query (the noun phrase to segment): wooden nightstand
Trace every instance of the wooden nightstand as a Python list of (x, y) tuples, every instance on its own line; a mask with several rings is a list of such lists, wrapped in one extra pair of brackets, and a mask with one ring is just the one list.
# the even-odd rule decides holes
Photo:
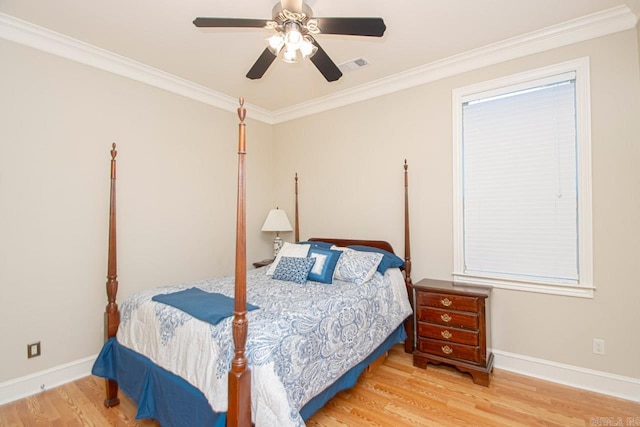
[(416, 340), (413, 362), (416, 367), (426, 368), (428, 363), (438, 364), (443, 363), (452, 365), (461, 371), (471, 373), (474, 383), (488, 386), (493, 365), (493, 354), (487, 351), (488, 332), (486, 324), (486, 311), (490, 289), (476, 288), (464, 288), (463, 284), (454, 286), (454, 282), (428, 279), (423, 279), (414, 285)]
[(272, 258), (268, 258), (270, 259), (266, 259), (256, 262), (254, 262), (253, 265), (256, 268), (258, 268), (266, 266), (271, 264), (275, 260)]

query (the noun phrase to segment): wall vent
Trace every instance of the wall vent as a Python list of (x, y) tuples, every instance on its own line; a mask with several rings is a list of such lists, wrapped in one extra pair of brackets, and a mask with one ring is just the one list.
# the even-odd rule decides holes
[(338, 66), (339, 69), (343, 72), (349, 72), (358, 69), (367, 65), (368, 65), (368, 61), (364, 58), (358, 58), (343, 63)]

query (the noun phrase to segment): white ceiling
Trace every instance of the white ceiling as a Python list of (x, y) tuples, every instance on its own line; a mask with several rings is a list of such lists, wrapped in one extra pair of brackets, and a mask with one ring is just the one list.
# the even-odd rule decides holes
[(362, 56), (370, 63), (366, 67), (344, 74), (340, 81), (328, 83), (310, 62), (292, 65), (276, 60), (260, 80), (251, 81), (244, 76), (265, 47), (265, 40), (272, 32), (262, 29), (198, 29), (191, 22), (199, 16), (257, 18), (270, 19), (275, 0), (104, 0), (0, 0), (0, 12), (133, 60), (194, 83), (223, 96), (235, 99), (242, 94), (250, 104), (269, 112), (282, 111), (315, 99), (323, 99), (389, 80), (412, 70), (499, 42), (561, 24), (615, 7), (626, 6), (637, 16), (640, 11), (640, 0), (405, 0), (401, 1), (357, 0), (306, 0), (317, 17), (351, 16), (382, 17), (388, 27), (383, 38), (347, 36), (320, 35), (315, 38), (337, 65)]

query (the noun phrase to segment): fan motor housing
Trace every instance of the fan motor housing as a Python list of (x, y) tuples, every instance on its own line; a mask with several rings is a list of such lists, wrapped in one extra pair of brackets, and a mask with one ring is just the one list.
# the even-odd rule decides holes
[[(272, 10), (272, 16), (275, 21), (277, 17), (283, 10), (282, 6), (280, 2), (277, 2), (274, 6)], [(312, 17), (313, 16), (313, 12), (311, 8), (305, 3), (302, 4), (302, 9), (301, 13), (305, 14), (308, 18)]]

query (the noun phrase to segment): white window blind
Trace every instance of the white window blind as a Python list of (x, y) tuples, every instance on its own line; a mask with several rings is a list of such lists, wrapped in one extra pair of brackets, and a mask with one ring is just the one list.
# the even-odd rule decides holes
[(462, 191), (464, 274), (501, 277), (509, 279), (575, 284), (579, 282), (578, 184), (577, 160), (576, 86), (575, 73), (567, 73), (509, 88), (462, 97)]

